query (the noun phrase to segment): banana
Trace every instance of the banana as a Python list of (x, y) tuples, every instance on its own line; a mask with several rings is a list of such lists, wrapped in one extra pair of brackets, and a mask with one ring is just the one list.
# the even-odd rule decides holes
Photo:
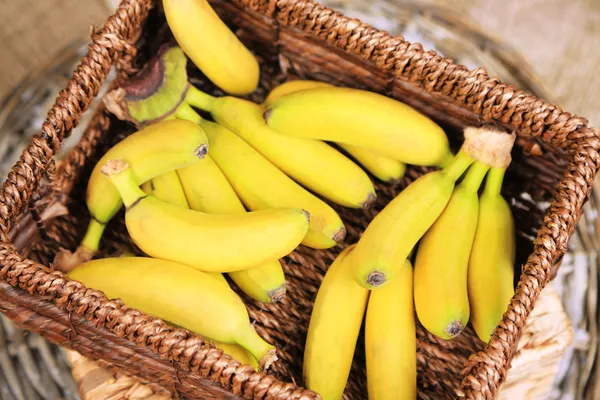
[(319, 81), (307, 80), (290, 80), (292, 81), (287, 81), (279, 85), (272, 89), (262, 104), (264, 108), (269, 106), (281, 97), (291, 93), (309, 89), (329, 87), (334, 87), (336, 86), (323, 82)]
[(261, 370), (257, 361), (248, 350), (241, 346), (237, 344), (225, 343), (206, 338), (207, 342), (211, 343), (217, 348), (223, 351), (223, 353), (229, 355), (234, 359), (238, 361), (243, 365), (249, 365), (256, 371)]
[(78, 250), (86, 253), (93, 254), (98, 250), (100, 240), (106, 225), (122, 206), (122, 202), (119, 193), (106, 177), (101, 172), (101, 168), (108, 159), (123, 158), (131, 165), (132, 173), (136, 184), (141, 184), (150, 179), (171, 170), (191, 164), (204, 157), (208, 150), (208, 142), (203, 130), (198, 125), (182, 120), (169, 120), (160, 122), (142, 129), (124, 139), (108, 150), (95, 167), (89, 179), (87, 188), (86, 203), (92, 217), (85, 236)]
[(235, 95), (245, 95), (254, 91), (257, 87), (260, 73), (258, 62), (254, 56), (220, 18), (206, 0), (163, 0), (163, 6), (167, 22), (177, 42), (184, 52), (201, 71), (216, 85), (226, 92)]
[(192, 331), (223, 343), (238, 344), (246, 349), (258, 360), (260, 367), (266, 369), (276, 358), (276, 351), (274, 347), (262, 339), (254, 330), (244, 303), (228, 286), (202, 272), (174, 262), (146, 257), (117, 257), (91, 260), (80, 265), (68, 273), (69, 277), (80, 282), (89, 287), (102, 291), (110, 299), (119, 298), (128, 306), (178, 325)]
[(349, 154), (368, 171), (381, 181), (386, 182), (397, 182), (403, 177), (406, 169), (406, 164), (400, 161), (384, 156), (380, 155), (368, 150), (362, 148), (347, 144), (340, 143), (339, 146)]
[[(343, 149), (368, 171), (372, 173), (377, 178), (384, 182), (391, 182), (398, 181), (404, 174), (406, 167), (404, 163), (388, 157), (382, 156), (373, 152), (359, 147), (341, 143), (337, 144)], [(283, 83), (274, 88), (269, 94), (263, 103), (263, 107), (268, 107), (281, 97), (289, 94), (304, 90), (308, 90), (316, 88), (331, 87), (335, 86), (324, 82), (308, 80), (291, 80)]]
[(209, 138), (212, 158), (226, 177), (245, 206), (251, 210), (265, 210), (273, 208), (287, 207), (302, 208), (310, 213), (310, 222), (309, 229), (302, 243), (312, 248), (323, 249), (332, 247), (344, 239), (346, 231), (342, 221), (336, 212), (327, 204), (300, 186), (255, 150), (243, 140), (223, 126), (205, 120), (202, 124)]
[(443, 165), (451, 155), (448, 139), (444, 131), (429, 118), (403, 103), (376, 93), (357, 89), (337, 87), (324, 87), (290, 93), (273, 102), (264, 113), (264, 117), (269, 127), (278, 132), (296, 137), (317, 139), (353, 145), (408, 164), (435, 166)]
[(303, 368), (303, 375), (307, 388), (318, 393), (323, 400), (341, 400), (348, 379), (358, 336), (369, 296), (369, 291), (356, 284), (351, 275), (351, 264), (353, 244), (341, 252), (326, 273), (316, 297), (310, 320), (305, 348)]
[[(227, 179), (208, 154), (205, 159), (182, 169), (177, 170), (183, 188), (191, 209), (203, 212), (217, 214), (242, 214), (246, 211)], [(279, 260), (272, 260), (258, 266), (240, 271), (228, 273), (229, 277), (248, 295), (256, 300), (269, 303), (279, 301), (285, 294), (285, 276)]]
[(150, 180), (142, 184), (141, 188), (146, 194), (151, 195), (163, 201), (185, 208), (189, 208), (188, 202), (176, 171), (169, 171)]
[(487, 343), (507, 308), (514, 293), (513, 281), (514, 277), (515, 242), (513, 217), (509, 205), (500, 193), (506, 168), (493, 168), (488, 172), (484, 191), (480, 198), (478, 223), (469, 261), (468, 272), (468, 282), (469, 300), (471, 311), (471, 321), (476, 332), (480, 339)]
[(396, 196), (370, 223), (359, 240), (353, 253), (353, 271), (354, 277), (359, 284), (369, 289), (381, 286), (392, 279), (397, 269), (397, 264), (395, 260), (406, 258), (412, 249), (443, 211), (451, 196), (457, 180), (475, 160), (461, 149), (451, 163), (443, 169), (427, 173), (412, 183)]
[(416, 331), (414, 315), (413, 292), (413, 267), (407, 258), (402, 264), (395, 280), (385, 287), (371, 292), (368, 302), (365, 323), (365, 341), (368, 400), (403, 400), (416, 399), (417, 393)]
[(414, 294), (417, 315), (422, 325), (431, 333), (443, 339), (450, 339), (459, 335), (466, 326), (470, 315), (467, 282), (468, 263), (477, 224), (479, 203), (478, 190), (489, 167), (477, 160), (468, 170), (464, 179), (456, 188), (444, 210), (422, 239), (417, 250), (415, 263)]
[(262, 117), (263, 109), (260, 105), (246, 100), (228, 96), (216, 98), (191, 87), (186, 98), (190, 105), (209, 111), (216, 122), (234, 132), (279, 169), (300, 184), (315, 193), (337, 204), (351, 208), (366, 208), (375, 200), (376, 196), (373, 184), (367, 174), (357, 165), (343, 154), (324, 142), (317, 140), (291, 137), (275, 132), (266, 125)]
[(147, 195), (136, 184), (132, 170), (126, 162), (120, 159), (107, 161), (102, 171), (115, 186), (119, 192), (126, 207), (125, 222), (130, 236), (140, 249), (152, 257), (174, 261), (208, 272), (228, 272), (249, 268), (286, 255), (293, 251), (304, 237), (308, 228), (308, 217), (305, 211), (298, 209), (273, 209), (242, 214), (230, 214), (224, 215), (208, 214), (176, 206)]

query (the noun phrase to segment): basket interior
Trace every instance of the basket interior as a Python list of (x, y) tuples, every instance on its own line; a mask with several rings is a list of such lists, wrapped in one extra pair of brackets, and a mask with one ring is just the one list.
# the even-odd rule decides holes
[[(326, 42), (331, 38), (311, 38), (295, 29), (278, 25), (258, 12), (240, 8), (234, 3), (219, 0), (212, 2), (215, 9), (259, 59), (261, 64), (261, 82), (259, 90), (247, 98), (261, 102), (270, 89), (293, 76), (375, 91), (408, 103), (428, 115), (445, 128), (455, 151), (461, 145), (463, 126), (479, 123), (477, 116), (470, 111), (451, 105), (452, 101), (444, 96), (427, 93), (416, 77), (411, 82), (393, 79), (357, 58), (344, 54)], [(281, 303), (269, 305), (255, 302), (238, 291), (246, 303), (255, 327), (260, 335), (277, 346), (280, 359), (269, 372), (284, 381), (302, 384), (302, 364), (304, 344), (313, 301), (325, 271), (344, 246), (356, 242), (372, 218), (405, 186), (429, 169), (410, 166), (403, 181), (395, 185), (377, 183), (378, 200), (370, 210), (353, 210), (333, 205), (346, 224), (348, 234), (344, 244), (329, 250), (315, 250), (301, 246), (285, 260), (288, 294)], [(538, 155), (527, 154), (532, 141), (523, 138), (513, 150), (513, 161), (507, 173), (503, 193), (511, 205), (517, 229), (517, 257), (515, 265), (515, 280), (519, 278), (521, 268), (532, 251), (532, 244), (554, 192), (554, 188), (566, 167), (567, 154), (542, 142)], [(92, 155), (86, 161), (75, 182), (68, 203), (69, 215), (57, 218), (42, 233), (29, 256), (48, 266), (61, 246), (74, 250), (85, 232), (90, 216), (84, 204), (87, 180), (96, 162), (108, 148), (136, 129), (130, 124), (122, 122), (111, 116), (109, 129), (103, 131)], [(454, 398), (460, 386), (460, 373), (469, 355), (483, 348), (470, 326), (457, 338), (451, 341), (438, 340), (418, 325), (418, 376), (420, 397), (431, 399)], [(139, 63), (171, 37), (160, 9), (156, 7), (146, 22), (140, 46)], [(121, 212), (110, 223), (102, 242), (100, 257), (127, 250), (142, 254), (128, 237)], [(364, 366), (364, 351), (361, 337), (358, 344), (353, 369), (345, 395), (346, 399), (366, 399), (366, 380)], [(189, 73), (192, 82), (203, 90), (216, 95), (222, 94), (189, 62)]]

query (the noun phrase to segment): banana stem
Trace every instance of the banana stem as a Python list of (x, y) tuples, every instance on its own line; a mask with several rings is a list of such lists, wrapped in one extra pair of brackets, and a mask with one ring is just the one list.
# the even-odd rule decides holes
[(137, 184), (133, 176), (133, 173), (128, 163), (120, 159), (107, 161), (100, 171), (112, 182), (119, 193), (126, 208), (129, 208), (136, 204), (140, 199), (147, 196)]
[(183, 101), (177, 108), (175, 112), (175, 117), (179, 119), (187, 120), (196, 124), (200, 124), (202, 121), (202, 117), (187, 103)]
[(501, 193), (502, 186), (504, 177), (505, 176), (506, 168), (491, 168), (487, 176), (486, 181), (484, 192), (485, 195), (497, 195)]
[(464, 172), (475, 160), (469, 156), (461, 150), (454, 158), (450, 164), (445, 167), (442, 171), (451, 179), (455, 181), (461, 176)]
[(276, 351), (274, 347), (265, 341), (259, 336), (250, 324), (249, 328), (240, 333), (237, 339), (237, 344), (247, 349), (258, 362), (261, 370), (266, 370), (273, 362), (277, 360)]
[(490, 167), (482, 162), (477, 161), (472, 165), (471, 165), (464, 179), (461, 184), (462, 187), (470, 191), (478, 191), (484, 178)]
[(211, 112), (213, 108), (213, 104), (215, 100), (215, 97), (201, 91), (192, 85), (191, 84), (185, 98), (185, 102), (195, 107), (208, 112)]
[(81, 242), (81, 245), (86, 248), (93, 252), (97, 252), (99, 248), (99, 244), (104, 231), (107, 226), (94, 218), (93, 217), (90, 221), (87, 232)]

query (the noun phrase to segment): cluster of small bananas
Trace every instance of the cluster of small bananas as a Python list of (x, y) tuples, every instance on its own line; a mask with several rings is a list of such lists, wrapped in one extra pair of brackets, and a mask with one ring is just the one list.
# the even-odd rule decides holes
[[(240, 362), (264, 371), (276, 358), (276, 349), (254, 331), (244, 304), (229, 284), (229, 280), (257, 302), (276, 302), (285, 296), (285, 277), (280, 260), (301, 244), (316, 249), (332, 248), (344, 241), (346, 230), (342, 219), (326, 201), (354, 209), (369, 207), (377, 197), (370, 175), (387, 183), (401, 179), (407, 164), (440, 167), (409, 185), (374, 218), (358, 242), (345, 248), (328, 270), (317, 295), (305, 346), (304, 381), (325, 400), (342, 398), (365, 312), (366, 353), (369, 399), (415, 398), (416, 394), (416, 342), (414, 309), (424, 327), (445, 340), (460, 334), (470, 317), (479, 336), (486, 341), (501, 317), (512, 294), (514, 243), (511, 211), (500, 193), (515, 136), (484, 129), (466, 128), (464, 145), (454, 157), (443, 129), (408, 105), (375, 93), (312, 81), (289, 81), (273, 89), (262, 105), (238, 97), (254, 92), (258, 84), (258, 62), (204, 0), (162, 0), (167, 21), (179, 46), (164, 45), (140, 74), (105, 96), (106, 107), (119, 118), (133, 122), (139, 130), (115, 145), (100, 160), (89, 178), (86, 202), (92, 219), (76, 253), (60, 252), (54, 263), (83, 283), (144, 312), (200, 334)], [(146, 257), (126, 256), (95, 259), (106, 225), (124, 205), (127, 232)], [(209, 79), (229, 95), (216, 98), (190, 85), (186, 70), (188, 57)], [(210, 114), (213, 121), (200, 117), (197, 108)], [(487, 183), (480, 199), (478, 193), (484, 179)], [(412, 252), (416, 255), (413, 275)]]
[[(416, 349), (414, 309), (421, 324), (431, 333), (439, 338), (449, 340), (460, 334), (470, 320), (479, 338), (487, 343), (513, 296), (514, 235), (513, 218), (509, 206), (500, 193), (505, 172), (511, 160), (510, 153), (515, 139), (515, 135), (482, 128), (466, 128), (464, 144), (452, 161), (441, 169), (425, 174), (404, 189), (373, 219), (357, 243), (349, 246), (339, 255), (327, 272), (319, 289), (310, 321), (304, 360), (304, 376), (307, 386), (321, 394), (323, 399), (340, 399), (344, 392), (363, 319), (365, 315), (365, 344), (368, 391), (370, 399), (416, 398)], [(479, 195), (484, 178), (485, 186)]]

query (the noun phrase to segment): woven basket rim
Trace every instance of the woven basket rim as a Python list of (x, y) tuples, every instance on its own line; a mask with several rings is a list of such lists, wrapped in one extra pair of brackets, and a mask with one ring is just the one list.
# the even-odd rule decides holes
[[(370, 62), (374, 67), (390, 76), (390, 88), (402, 81), (421, 88), (434, 97), (444, 85), (469, 89), (449, 92), (454, 105), (475, 115), (487, 115), (480, 122), (493, 122), (516, 131), (522, 137), (536, 139), (569, 152), (570, 161), (551, 206), (548, 210), (510, 306), (486, 350), (473, 355), (464, 372), (463, 395), (468, 398), (491, 398), (504, 379), (525, 319), (533, 307), (540, 291), (548, 281), (553, 261), (566, 251), (566, 243), (574, 228), (598, 168), (599, 131), (587, 126), (587, 121), (492, 78), (482, 68), (470, 70), (421, 47), (391, 36), (357, 20), (345, 17), (312, 1), (277, 0), (261, 3), (250, 0), (236, 0), (235, 4), (283, 24), (286, 12), (300, 9), (303, 17), (286, 26), (300, 31), (308, 36), (317, 37), (328, 21), (334, 22), (338, 36), (326, 39), (332, 47)], [(30, 295), (44, 295), (60, 308), (69, 310), (69, 317), (98, 322), (98, 314), (108, 312), (121, 313), (154, 325), (161, 334), (175, 336), (180, 341), (187, 338), (186, 347), (194, 349), (194, 361), (205, 360), (209, 357), (227, 361), (218, 350), (205, 348), (200, 340), (184, 331), (167, 328), (157, 319), (149, 318), (114, 301), (109, 301), (100, 293), (30, 260), (22, 260), (8, 236), (16, 220), (28, 204), (34, 189), (46, 170), (53, 168), (51, 158), (58, 150), (62, 140), (77, 122), (92, 98), (96, 96), (111, 64), (131, 51), (130, 40), (134, 39), (151, 6), (150, 0), (125, 0), (99, 31), (95, 33), (87, 55), (49, 113), (40, 136), (35, 138), (12, 169), (0, 192), (2, 206), (0, 210), (2, 275), (11, 286), (29, 291)], [(258, 373), (248, 375), (246, 370), (233, 362), (230, 366), (235, 370), (230, 381), (221, 383), (229, 389), (235, 386), (241, 392), (236, 379), (255, 379), (286, 393), (315, 398), (313, 393)], [(86, 311), (83, 299), (88, 296), (102, 299), (103, 308)], [(359, 46), (345, 48), (349, 36), (358, 37)], [(89, 127), (97, 129), (104, 114), (101, 110)], [(101, 326), (116, 334), (120, 326), (107, 326), (103, 315)], [(58, 181), (69, 178), (68, 173), (59, 169), (55, 177)], [(50, 286), (38, 286), (37, 282), (48, 276), (52, 278)], [(25, 295), (20, 291), (10, 293), (14, 299)], [(176, 349), (168, 354), (177, 361)], [(185, 366), (179, 363), (179, 367), (190, 369), (190, 363)]]

